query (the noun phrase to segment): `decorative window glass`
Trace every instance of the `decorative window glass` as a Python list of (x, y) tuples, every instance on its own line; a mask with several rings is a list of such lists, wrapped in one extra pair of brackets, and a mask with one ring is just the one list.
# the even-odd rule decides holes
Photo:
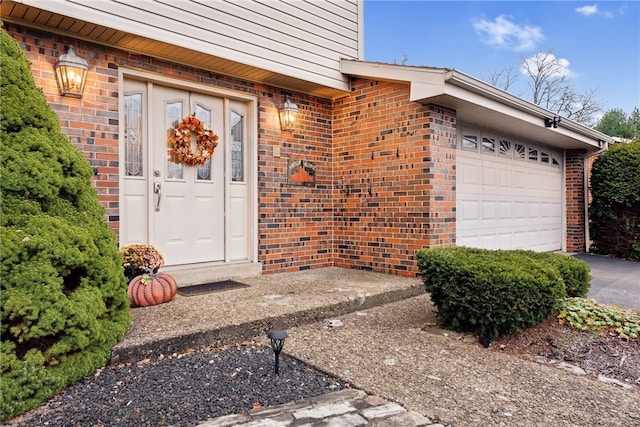
[(478, 148), (478, 137), (474, 135), (463, 135), (462, 144), (462, 148), (476, 151)]
[(514, 158), (517, 160), (525, 160), (526, 156), (525, 152), (526, 154), (525, 146), (521, 144), (515, 143), (514, 152)]
[(483, 137), (482, 142), (482, 152), (491, 154), (495, 153), (496, 147), (496, 143), (494, 138), (487, 137)]
[(176, 102), (166, 104), (166, 116), (167, 138), (164, 139), (167, 141), (167, 174), (166, 172), (167, 179), (184, 179), (184, 164), (177, 161), (177, 155), (172, 150), (171, 144), (168, 141), (168, 136), (170, 136), (181, 121), (183, 117), (183, 102)]
[(530, 147), (529, 146), (528, 155), (528, 160), (533, 162), (537, 162), (538, 160), (538, 150), (534, 148)]
[(142, 111), (142, 94), (137, 93), (124, 96), (124, 119), (125, 175), (131, 177), (140, 177), (144, 176), (143, 146)]
[(511, 141), (504, 140), (500, 140), (499, 147), (499, 155), (505, 157), (513, 157), (513, 145)]
[(557, 157), (555, 156), (553, 156), (552, 159), (552, 166), (555, 167), (560, 167), (560, 163)]
[(232, 111), (231, 114), (231, 178), (233, 182), (243, 182), (244, 180), (244, 118), (240, 115)]
[[(196, 179), (199, 181), (212, 181), (212, 159), (211, 157), (201, 166), (196, 167), (197, 173)], [(203, 106), (197, 105), (195, 114), (198, 119), (206, 126), (212, 129), (212, 115), (211, 110), (207, 109)]]
[(540, 162), (543, 164), (549, 165), (550, 163), (550, 155), (547, 153), (543, 151), (541, 151), (540, 154)]

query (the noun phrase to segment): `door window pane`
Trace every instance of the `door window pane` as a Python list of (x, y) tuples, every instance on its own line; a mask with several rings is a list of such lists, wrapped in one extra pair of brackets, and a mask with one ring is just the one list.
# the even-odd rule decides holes
[(142, 110), (142, 94), (138, 93), (124, 96), (124, 128), (125, 166), (125, 176), (140, 177), (144, 176), (143, 147)]
[(514, 154), (514, 158), (518, 160), (525, 160), (525, 146), (524, 146), (520, 144), (516, 143), (515, 146)]
[(184, 175), (183, 163), (179, 162), (178, 163), (177, 154), (172, 151), (172, 146), (169, 140), (169, 136), (173, 135), (175, 128), (181, 123), (183, 116), (183, 102), (176, 102), (166, 104), (166, 120), (167, 134), (165, 138), (167, 150), (167, 171), (166, 173), (167, 179), (183, 179)]
[[(196, 179), (199, 181), (212, 181), (212, 159), (210, 158), (201, 166), (197, 166), (197, 174)], [(202, 122), (203, 126), (207, 127), (212, 129), (212, 111), (200, 105), (196, 105), (196, 117)]]
[(240, 115), (232, 111), (231, 114), (231, 177), (233, 182), (244, 182), (244, 134), (243, 130), (244, 122), (244, 118)]
[(528, 153), (528, 160), (533, 162), (537, 162), (538, 160), (538, 150), (531, 147), (529, 147)]

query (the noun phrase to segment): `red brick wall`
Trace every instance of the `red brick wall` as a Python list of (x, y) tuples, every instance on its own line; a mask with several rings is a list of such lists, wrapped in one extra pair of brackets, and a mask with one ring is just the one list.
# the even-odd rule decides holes
[(409, 84), (404, 84), (354, 79), (350, 96), (334, 101), (334, 153), (335, 215), (334, 238), (335, 264), (341, 267), (351, 267), (412, 276), (416, 272), (415, 251), (424, 247), (455, 244), (455, 115), (453, 111), (434, 106), (426, 106), (409, 101)]
[(585, 158), (586, 154), (585, 150), (568, 150), (566, 153), (566, 206), (567, 238), (567, 252), (583, 252), (586, 250), (585, 229), (585, 210), (584, 206), (585, 196), (584, 180), (585, 168)]
[[(350, 96), (333, 101), (291, 92), (85, 42), (7, 24), (6, 28), (20, 44), (32, 64), (32, 73), (53, 109), (58, 113), (63, 131), (98, 171), (93, 181), (112, 229), (118, 234), (120, 223), (118, 199), (119, 184), (118, 131), (118, 67), (134, 68), (208, 85), (250, 93), (258, 98), (258, 260), (264, 264), (264, 272), (291, 271), (336, 265), (406, 275), (416, 274), (415, 251), (425, 247), (455, 245), (456, 111), (436, 106), (409, 102), (409, 84), (353, 79)], [(583, 251), (585, 246), (583, 193), (584, 151), (567, 152), (567, 251)], [(83, 99), (60, 97), (54, 80), (53, 65), (68, 43), (75, 45), (77, 53), (89, 60), (88, 82)], [(287, 181), (288, 158), (311, 161), (316, 164), (316, 187), (290, 185)], [(280, 132), (276, 109), (286, 95), (299, 106), (299, 119), (295, 132)]]
[[(296, 128), (293, 132), (280, 132), (278, 120), (264, 121), (263, 117), (278, 117), (277, 108), (282, 99), (275, 102), (272, 92), (260, 91), (260, 111), (258, 165), (259, 214), (259, 260), (264, 263), (263, 272), (294, 271), (333, 265), (333, 255), (331, 249), (333, 209), (331, 193), (332, 184), (331, 101), (291, 94), (289, 99), (298, 105), (299, 113)], [(288, 158), (314, 162), (316, 166), (316, 187), (311, 187), (287, 184)], [(280, 148), (280, 157), (274, 157), (274, 148)]]
[(31, 65), (36, 86), (42, 89), (50, 105), (56, 112), (60, 120), (61, 129), (69, 138), (73, 144), (98, 171), (93, 179), (94, 187), (98, 193), (110, 225), (117, 235), (119, 227), (118, 184), (118, 92), (117, 69), (112, 67), (112, 59), (105, 48), (76, 41), (72, 41), (77, 54), (89, 61), (89, 67), (87, 81), (83, 98), (79, 99), (59, 96), (53, 67), (57, 57), (66, 52), (66, 46), (72, 40), (5, 23), (5, 28), (19, 43)]
[[(118, 113), (118, 68), (124, 67), (137, 69), (209, 85), (250, 93), (258, 98), (259, 260), (264, 263), (264, 272), (305, 269), (332, 265), (331, 240), (332, 211), (331, 128), (332, 103), (328, 100), (290, 92), (155, 59), (6, 23), (5, 29), (17, 40), (31, 63), (36, 85), (42, 89), (50, 105), (58, 113), (62, 130), (98, 171), (93, 181), (111, 227), (117, 236), (120, 224), (119, 200)], [(56, 58), (65, 52), (69, 43), (75, 46), (77, 54), (88, 60), (89, 70), (83, 99), (63, 97), (58, 94), (53, 68)], [(288, 185), (286, 175), (288, 157), (314, 161), (317, 167), (317, 186), (313, 188)], [(299, 106), (298, 126), (294, 132), (280, 132), (277, 109), (286, 94)], [(281, 157), (273, 157), (273, 146), (280, 146)]]

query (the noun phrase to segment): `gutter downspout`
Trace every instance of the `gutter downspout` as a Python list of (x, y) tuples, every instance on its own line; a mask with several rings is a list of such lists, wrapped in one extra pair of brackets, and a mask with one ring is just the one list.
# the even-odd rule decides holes
[(603, 153), (608, 150), (608, 144), (603, 140), (604, 147), (599, 150), (585, 156), (585, 162), (584, 166), (585, 170), (584, 177), (584, 192), (585, 214), (585, 249), (588, 254), (590, 251), (589, 210), (589, 192), (590, 170), (589, 165), (590, 159), (599, 155)]

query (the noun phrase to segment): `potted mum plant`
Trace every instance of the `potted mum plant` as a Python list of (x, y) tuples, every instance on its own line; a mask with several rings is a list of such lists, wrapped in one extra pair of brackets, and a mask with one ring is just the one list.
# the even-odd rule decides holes
[(136, 306), (148, 306), (155, 305), (170, 301), (175, 298), (177, 291), (177, 286), (176, 282), (172, 276), (166, 273), (158, 273), (158, 271), (164, 264), (164, 258), (160, 251), (151, 245), (145, 244), (132, 244), (123, 247), (120, 249), (123, 259), (123, 265), (125, 274), (129, 280), (129, 284), (127, 290), (128, 295), (132, 304)]
[(164, 266), (164, 258), (161, 252), (152, 245), (146, 244), (132, 244), (123, 247), (120, 249), (123, 259), (123, 264), (125, 275), (130, 281), (135, 277), (147, 273), (157, 273), (160, 267)]

